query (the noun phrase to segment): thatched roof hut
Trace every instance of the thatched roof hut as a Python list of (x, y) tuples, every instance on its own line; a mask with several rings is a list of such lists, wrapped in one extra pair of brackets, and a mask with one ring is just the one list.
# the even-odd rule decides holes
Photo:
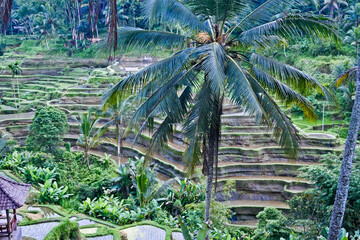
[(32, 185), (20, 183), (4, 176), (0, 176), (0, 210), (4, 210), (15, 209), (19, 208), (24, 205), (27, 196), (31, 186)]

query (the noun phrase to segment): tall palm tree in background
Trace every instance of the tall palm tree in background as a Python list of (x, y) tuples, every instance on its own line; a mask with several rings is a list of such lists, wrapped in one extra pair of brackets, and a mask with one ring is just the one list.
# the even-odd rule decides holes
[(7, 27), (11, 19), (11, 13), (13, 4), (13, 0), (0, 0), (0, 20), (2, 24), (2, 29), (5, 36), (6, 34)]
[(330, 14), (329, 16), (330, 18), (334, 18), (334, 14), (335, 10), (340, 11), (340, 6), (343, 5), (348, 6), (348, 4), (346, 0), (324, 0), (324, 3), (322, 4), (326, 5), (319, 11), (320, 15), (324, 10), (329, 9)]
[[(353, 160), (359, 132), (360, 128), (360, 58), (358, 54), (358, 63), (356, 67), (351, 68), (341, 75), (339, 77), (336, 82), (337, 87), (351, 80), (355, 82), (356, 87), (354, 104), (352, 110), (348, 133), (346, 141), (338, 183), (332, 214), (328, 236), (328, 240), (335, 240), (339, 239), (341, 229), (345, 212), (350, 182), (351, 173)], [(355, 34), (356, 42), (358, 43), (359, 38), (359, 34)], [(356, 44), (356, 52), (359, 53), (358, 44)]]
[(89, 152), (92, 148), (97, 147), (101, 142), (100, 138), (106, 131), (107, 130), (105, 126), (103, 126), (99, 128), (97, 128), (97, 124), (101, 119), (96, 113), (94, 117), (92, 120), (93, 115), (93, 111), (89, 111), (88, 113), (83, 113), (79, 114), (80, 116), (79, 121), (74, 115), (73, 118), (79, 125), (80, 134), (78, 139), (77, 141), (77, 145), (81, 146), (84, 150), (84, 159), (83, 163), (86, 162), (89, 170), (91, 169), (90, 167)]
[(104, 114), (104, 118), (110, 116), (110, 120), (107, 124), (107, 126), (111, 125), (115, 125), (116, 129), (117, 155), (118, 153), (118, 166), (120, 166), (121, 162), (122, 147), (122, 143), (125, 132), (124, 128), (125, 123), (129, 120), (129, 113), (133, 108), (134, 101), (132, 96), (129, 97), (125, 99), (121, 99), (120, 97), (116, 97), (114, 102), (110, 103), (106, 103), (106, 106), (102, 107), (107, 110)]
[(21, 107), (20, 93), (19, 88), (19, 80), (20, 79), (16, 78), (17, 87), (18, 97), (18, 104), (16, 104), (16, 93), (15, 86), (14, 77), (21, 74), (22, 73), (22, 69), (20, 67), (18, 62), (16, 62), (8, 65), (7, 68), (11, 71), (12, 77), (13, 94), (15, 103), (16, 110)]
[(298, 104), (304, 111), (305, 116), (311, 119), (315, 118), (314, 109), (306, 98), (301, 95), (308, 92), (319, 91), (329, 98), (330, 94), (319, 82), (310, 76), (290, 66), (277, 61), (265, 55), (265, 50), (276, 47), (278, 43), (293, 36), (307, 35), (334, 39), (338, 44), (339, 40), (333, 28), (325, 22), (318, 20), (315, 16), (303, 15), (288, 15), (270, 22), (271, 17), (282, 10), (279, 4), (293, 2), (285, 0), (269, 0), (257, 7), (253, 6), (254, 1), (234, 0), (188, 0), (188, 7), (175, 0), (149, 0), (145, 8), (146, 15), (151, 24), (180, 24), (184, 31), (183, 35), (162, 31), (157, 31), (134, 28), (120, 28), (118, 35), (118, 47), (147, 50), (158, 48), (176, 49), (176, 54), (145, 68), (137, 73), (122, 80), (104, 95), (104, 102), (113, 102), (117, 97), (124, 98), (131, 91), (138, 90), (137, 97), (144, 100), (135, 113), (130, 124), (141, 121), (140, 131), (144, 130), (149, 120), (159, 115), (164, 119), (153, 134), (149, 149), (150, 154), (156, 146), (160, 146), (172, 136), (175, 123), (182, 123), (188, 146), (183, 156), (186, 168), (191, 175), (202, 160), (202, 168), (207, 177), (205, 212), (205, 223), (210, 219), (210, 205), (214, 171), (214, 164), (217, 169), (223, 99), (228, 98), (233, 103), (245, 109), (247, 113), (254, 115), (262, 122), (274, 128), (275, 137), (290, 156), (296, 156), (299, 147), (297, 130), (275, 102), (270, 94), (275, 94), (288, 104)]

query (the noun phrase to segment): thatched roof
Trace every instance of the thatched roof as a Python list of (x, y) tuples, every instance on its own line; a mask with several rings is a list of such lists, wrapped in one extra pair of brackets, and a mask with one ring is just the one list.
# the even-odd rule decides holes
[(31, 186), (32, 185), (20, 183), (9, 178), (4, 176), (0, 175), (0, 210), (16, 209), (19, 208), (24, 205), (27, 196)]

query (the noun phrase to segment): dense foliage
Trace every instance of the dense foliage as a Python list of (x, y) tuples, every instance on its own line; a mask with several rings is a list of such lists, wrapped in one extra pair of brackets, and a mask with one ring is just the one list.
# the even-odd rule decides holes
[[(341, 163), (341, 159), (337, 155), (327, 154), (322, 160), (322, 165), (309, 166), (302, 169), (304, 172), (303, 177), (307, 178), (315, 183), (316, 188), (310, 189), (289, 201), (291, 208), (291, 215), (295, 224), (302, 227), (304, 235), (310, 239), (314, 237), (322, 234), (324, 235), (325, 229), (329, 224), (333, 202), (334, 202), (337, 186)], [(356, 158), (352, 172), (348, 198), (344, 220), (343, 227), (350, 232), (353, 233), (359, 229), (360, 223), (360, 177), (359, 152), (357, 152)]]
[(27, 148), (31, 151), (41, 151), (53, 153), (56, 151), (59, 145), (62, 141), (62, 137), (65, 135), (68, 128), (68, 122), (65, 113), (58, 109), (53, 107), (49, 107), (45, 108), (40, 108), (36, 111), (35, 116), (31, 125), (28, 137), (27, 136), (26, 142)]
[[(242, 5), (245, 1), (223, 1), (233, 3), (230, 8), (216, 6), (219, 1), (179, 1), (186, 4), (186, 8), (174, 7), (174, 1), (136, 0), (83, 0), (68, 1), (4, 0), (0, 4), (0, 24), (0, 54), (7, 63), (0, 70), (11, 77), (8, 94), (0, 88), (1, 103), (14, 108), (19, 112), (29, 112), (37, 108), (26, 142), (26, 149), (0, 135), (0, 169), (9, 170), (36, 189), (32, 200), (37, 203), (47, 204), (52, 203), (121, 225), (149, 219), (177, 229), (183, 220), (190, 237), (196, 237), (204, 226), (205, 184), (203, 179), (173, 179), (164, 183), (156, 179), (155, 166), (147, 166), (142, 159), (132, 159), (117, 167), (109, 155), (102, 158), (91, 155), (91, 149), (100, 144), (100, 138), (105, 130), (97, 127), (101, 119), (91, 113), (82, 113), (79, 122), (80, 137), (77, 145), (84, 147), (84, 153), (72, 150), (70, 142), (62, 150), (63, 138), (69, 127), (65, 113), (54, 107), (40, 107), (52, 99), (65, 96), (63, 89), (49, 88), (44, 99), (27, 101), (30, 95), (22, 89), (21, 73), (30, 70), (17, 61), (18, 54), (37, 56), (42, 58), (71, 56), (95, 59), (104, 56), (100, 51), (110, 28), (113, 35), (108, 38), (107, 44), (119, 49), (113, 54), (144, 56), (145, 49), (152, 55), (169, 57), (170, 61), (160, 61), (158, 65), (124, 80), (112, 90), (119, 90), (126, 98), (136, 85), (142, 86), (136, 100), (145, 101), (139, 107), (132, 122), (139, 120), (142, 130), (148, 126), (143, 121), (152, 123), (160, 111), (165, 119), (156, 132), (155, 137), (150, 143), (152, 147), (162, 146), (162, 141), (170, 139), (176, 122), (186, 123), (185, 134), (189, 143), (187, 167), (194, 169), (202, 157), (202, 141), (209, 145), (217, 129), (211, 128), (220, 119), (221, 105), (225, 95), (254, 113), (264, 111), (263, 116), (277, 128), (277, 136), (288, 130), (288, 138), (282, 138), (282, 145), (296, 145), (296, 130), (292, 127), (292, 121), (305, 130), (319, 130), (319, 122), (309, 122), (302, 116), (311, 114), (311, 118), (324, 117), (325, 131), (336, 134), (341, 143), (347, 137), (349, 119), (354, 101), (355, 85), (353, 79), (360, 34), (360, 2), (353, 0), (299, 1), (300, 4), (273, 4), (277, 1), (261, 0)], [(208, 231), (213, 239), (264, 239), (275, 240), (326, 239), (341, 161), (337, 155), (326, 155), (320, 164), (303, 168), (303, 177), (315, 183), (314, 188), (293, 197), (289, 202), (291, 209), (288, 216), (273, 208), (267, 208), (257, 215), (258, 223), (256, 231), (227, 226), (232, 213), (222, 204), (211, 199), (211, 227)], [(341, 239), (359, 239), (360, 213), (360, 172), (358, 155), (354, 164)], [(123, 125), (128, 123), (128, 108), (134, 107), (133, 101), (121, 107), (118, 95), (116, 101), (104, 105), (112, 119), (107, 125), (115, 125), (119, 149), (118, 163), (121, 161)], [(107, 69), (92, 69), (93, 62), (89, 61), (89, 79), (80, 79), (79, 83), (86, 83), (90, 87), (111, 87), (122, 79)], [(328, 24), (327, 28), (337, 32), (332, 37), (338, 40), (341, 35), (344, 44), (341, 48), (333, 42), (305, 38), (305, 34), (329, 37), (321, 26), (317, 31), (310, 31), (317, 21)], [(60, 224), (51, 237), (55, 239), (79, 234), (76, 224), (67, 222)], [(335, 96), (339, 104), (328, 103), (321, 91), (314, 91), (320, 84), (328, 88), (323, 91), (330, 97)], [(272, 113), (274, 109), (287, 113), (291, 121), (284, 114), (285, 125), (279, 126), (281, 118)], [(248, 79), (252, 92), (234, 82), (238, 79)], [(294, 76), (317, 82), (304, 88)], [(252, 11), (265, 3), (270, 5), (270, 11)], [(58, 73), (66, 77), (73, 69), (68, 65)], [(284, 103), (275, 102), (268, 106), (272, 97), (280, 98)], [(160, 7), (171, 6), (171, 11), (158, 11)], [(44, 90), (40, 83), (31, 90)], [(157, 8), (148, 8), (154, 2), (160, 3)], [(66, 97), (80, 96), (67, 91)], [(272, 14), (274, 9), (281, 9), (280, 14)], [(1, 107), (2, 113), (14, 111)], [(267, 22), (281, 17), (282, 21)], [(241, 24), (239, 28), (231, 28), (235, 24)], [(288, 87), (292, 87), (301, 94), (297, 94)], [(341, 83), (333, 84), (336, 77)], [(233, 94), (239, 90), (243, 95)], [(146, 84), (149, 79), (154, 81)]]

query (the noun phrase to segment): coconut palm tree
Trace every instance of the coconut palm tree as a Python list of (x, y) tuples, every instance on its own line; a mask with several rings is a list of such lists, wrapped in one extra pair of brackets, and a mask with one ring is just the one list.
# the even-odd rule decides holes
[(330, 15), (329, 15), (331, 19), (334, 17), (334, 12), (335, 10), (339, 11), (340, 10), (340, 6), (343, 5), (348, 6), (348, 3), (344, 0), (324, 0), (324, 3), (322, 4), (326, 5), (319, 11), (320, 15), (325, 9), (329, 9), (330, 13)]
[[(13, 81), (12, 82), (13, 90), (14, 102), (15, 100), (16, 91), (15, 88), (14, 77), (21, 74), (22, 72), (21, 68), (20, 67), (18, 62), (16, 62), (8, 65), (7, 67), (11, 72)], [(21, 106), (20, 97), (19, 84), (19, 80), (20, 79), (16, 78), (17, 84), (18, 100), (18, 104), (17, 106), (15, 102), (15, 105), (17, 111)]]
[(269, 0), (257, 7), (252, 8), (254, 1), (224, 0), (187, 0), (188, 7), (175, 0), (148, 0), (144, 11), (151, 24), (180, 24), (184, 30), (184, 35), (163, 31), (157, 31), (134, 28), (120, 28), (118, 35), (118, 48), (151, 50), (158, 47), (172, 49), (176, 51), (173, 55), (148, 67), (122, 80), (104, 95), (104, 102), (112, 102), (116, 97), (125, 98), (129, 91), (138, 90), (137, 97), (144, 100), (133, 116), (129, 126), (141, 120), (140, 132), (145, 128), (149, 120), (159, 115), (164, 119), (153, 134), (150, 144), (149, 152), (172, 136), (175, 123), (182, 123), (184, 132), (188, 145), (183, 157), (187, 170), (191, 174), (202, 161), (203, 172), (207, 175), (207, 183), (205, 209), (205, 221), (209, 221), (211, 193), (215, 166), (217, 170), (222, 107), (225, 98), (230, 99), (232, 103), (242, 107), (250, 114), (256, 115), (258, 119), (274, 128), (275, 137), (290, 156), (296, 156), (298, 149), (298, 137), (297, 130), (275, 102), (270, 94), (275, 94), (289, 104), (298, 104), (304, 111), (306, 117), (315, 119), (314, 109), (306, 98), (300, 94), (315, 91), (322, 92), (326, 97), (331, 97), (327, 90), (316, 80), (307, 74), (265, 55), (265, 50), (275, 47), (285, 38), (308, 35), (334, 39), (338, 43), (338, 37), (331, 26), (313, 16), (305, 15), (287, 15), (272, 21), (269, 20), (276, 13), (281, 12), (280, 3), (291, 2), (286, 0)]
[(13, 4), (13, 0), (2, 0), (0, 3), (0, 19), (2, 23), (2, 29), (5, 36), (6, 34), (7, 27), (11, 19), (11, 13)]
[(109, 103), (109, 102), (102, 108), (107, 109), (105, 113), (104, 112), (104, 117), (110, 116), (110, 120), (107, 124), (107, 126), (111, 125), (115, 125), (116, 127), (116, 139), (117, 145), (118, 163), (119, 167), (121, 163), (122, 145), (123, 137), (125, 133), (125, 132), (122, 127), (129, 119), (129, 113), (133, 108), (133, 96), (129, 97), (125, 99), (121, 99), (120, 97), (115, 98), (115, 102)]
[(93, 114), (92, 110), (87, 113), (83, 113), (79, 114), (80, 116), (79, 121), (74, 115), (73, 118), (79, 125), (80, 135), (77, 141), (77, 145), (81, 146), (84, 150), (84, 159), (83, 163), (85, 163), (86, 161), (89, 170), (91, 169), (90, 167), (89, 152), (92, 148), (97, 147), (100, 143), (100, 137), (106, 132), (107, 128), (104, 126), (97, 128), (96, 124), (97, 125), (101, 119), (97, 114), (94, 115), (94, 119), (92, 119)]
[[(358, 61), (357, 67), (350, 68), (350, 69), (338, 77), (336, 84), (338, 87), (343, 84), (349, 81), (354, 81), (356, 84), (355, 99), (354, 104), (352, 110), (348, 133), (345, 145), (344, 153), (338, 183), (332, 214), (328, 236), (328, 240), (334, 240), (339, 239), (339, 237), (343, 221), (346, 205), (347, 200), (351, 174), (352, 163), (354, 159), (354, 155), (360, 128), (360, 57), (357, 55)], [(355, 34), (356, 42), (358, 42), (359, 38), (359, 34)], [(356, 44), (356, 51), (358, 54), (358, 44)]]
[(347, 200), (351, 174), (352, 162), (353, 162), (355, 149), (358, 137), (358, 133), (360, 128), (360, 58), (356, 70), (356, 86), (355, 99), (352, 111), (347, 138), (345, 144), (345, 148), (342, 163), (338, 184), (336, 194), (329, 231), (328, 240), (338, 239), (342, 225)]

